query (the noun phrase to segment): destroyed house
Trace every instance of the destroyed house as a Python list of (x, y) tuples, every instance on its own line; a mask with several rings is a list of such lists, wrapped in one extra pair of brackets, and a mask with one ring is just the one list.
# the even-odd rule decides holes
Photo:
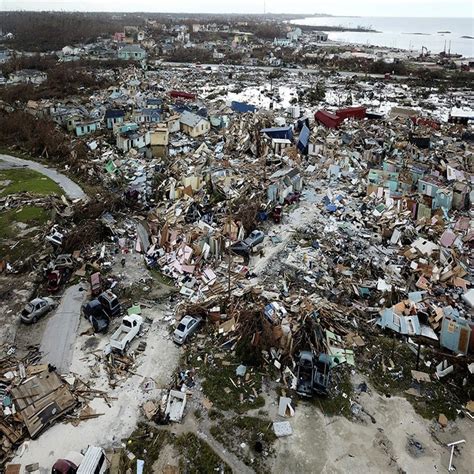
[(106, 125), (108, 129), (113, 129), (114, 125), (119, 124), (124, 122), (125, 114), (126, 113), (122, 110), (116, 109), (108, 109), (107, 111), (106, 109), (105, 117)]
[(231, 108), (233, 111), (238, 113), (255, 112), (257, 108), (254, 105), (245, 103), (244, 102), (232, 101), (231, 104)]
[(11, 390), (11, 394), (17, 410), (24, 422), (29, 433), (32, 438), (36, 437), (62, 415), (74, 408), (76, 401), (66, 383), (62, 381), (56, 373), (45, 370), (40, 373), (27, 379), (21, 384)]
[(418, 180), (418, 192), (425, 197), (425, 201), (428, 200), (431, 205), (431, 209), (436, 209), (443, 208), (448, 210), (452, 208), (453, 194), (453, 190), (448, 188), (442, 187), (441, 183), (434, 179), (429, 177), (425, 177)]
[(291, 126), (286, 126), (288, 127), (277, 127), (267, 128), (261, 129), (261, 133), (263, 133), (272, 139), (281, 139), (292, 140), (293, 136), (293, 130)]
[(447, 315), (445, 307), (445, 314), (442, 322), (442, 326), (440, 336), (440, 346), (459, 354), (468, 354), (471, 335), (471, 328), (467, 320), (459, 316), (456, 311), (450, 311)]
[(270, 176), (271, 183), (267, 189), (267, 196), (270, 201), (282, 204), (288, 195), (295, 192), (301, 192), (303, 185), (303, 181), (299, 170), (295, 168), (291, 169), (279, 170)]
[[(369, 189), (371, 184), (377, 186), (379, 186), (390, 189), (391, 192), (395, 192), (398, 190), (399, 180), (399, 172), (392, 172), (376, 169), (370, 169), (368, 175)], [(370, 193), (370, 189), (368, 192)]]
[(126, 152), (133, 148), (138, 149), (142, 148), (150, 144), (150, 132), (134, 131), (131, 130), (126, 132), (117, 134), (116, 143), (117, 147)]
[(343, 120), (349, 118), (360, 119), (364, 119), (366, 115), (366, 109), (367, 108), (359, 106), (361, 107), (352, 107), (340, 109), (337, 110), (336, 113), (337, 116), (342, 118)]
[(206, 119), (196, 114), (186, 111), (181, 114), (180, 122), (182, 131), (192, 137), (196, 137), (202, 135), (206, 133), (210, 130), (210, 122)]
[(80, 122), (75, 124), (75, 132), (78, 137), (93, 133), (99, 130), (100, 128), (100, 124), (99, 120), (92, 120), (90, 121), (86, 121)]
[(173, 90), (169, 92), (170, 97), (175, 98), (190, 100), (194, 100), (196, 97), (196, 95), (192, 93), (189, 93), (182, 91)]
[(164, 125), (159, 125), (154, 129), (150, 131), (150, 146), (167, 146), (169, 142), (169, 130), (165, 123)]
[(47, 75), (45, 72), (31, 69), (26, 69), (13, 72), (9, 75), (9, 82), (13, 84), (21, 83), (38, 85), (42, 83), (47, 80)]

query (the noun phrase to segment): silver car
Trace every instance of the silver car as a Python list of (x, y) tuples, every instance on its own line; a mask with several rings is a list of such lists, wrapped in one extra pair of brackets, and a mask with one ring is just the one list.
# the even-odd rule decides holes
[(181, 345), (185, 343), (188, 337), (190, 337), (198, 328), (203, 318), (198, 317), (194, 317), (187, 315), (182, 318), (174, 332), (173, 337), (173, 341), (177, 344)]
[(46, 297), (42, 298), (36, 298), (29, 302), (21, 312), (21, 321), (27, 324), (36, 323), (40, 317), (46, 314), (56, 306), (56, 302), (51, 298)]

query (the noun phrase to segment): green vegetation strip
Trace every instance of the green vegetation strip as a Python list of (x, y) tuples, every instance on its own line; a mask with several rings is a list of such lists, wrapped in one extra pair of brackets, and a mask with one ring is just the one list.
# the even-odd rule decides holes
[(0, 170), (0, 196), (3, 196), (26, 192), (38, 195), (59, 195), (63, 193), (61, 188), (54, 181), (40, 173), (32, 170), (21, 168), (13, 168), (9, 169), (4, 169)]
[(21, 223), (28, 224), (29, 227), (45, 225), (49, 217), (49, 212), (40, 207), (32, 206), (26, 206), (19, 209), (14, 209), (0, 214), (0, 239), (12, 238), (18, 234), (18, 229), (15, 228), (15, 223)]

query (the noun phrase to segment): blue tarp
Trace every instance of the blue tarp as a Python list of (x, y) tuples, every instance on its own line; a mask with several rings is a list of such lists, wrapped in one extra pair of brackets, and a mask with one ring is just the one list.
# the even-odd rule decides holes
[(232, 101), (231, 104), (231, 109), (234, 111), (239, 113), (254, 112), (256, 111), (256, 107), (253, 105), (246, 103), (234, 101)]
[(275, 127), (262, 129), (261, 132), (266, 134), (267, 135), (271, 138), (276, 139), (287, 139), (291, 140), (293, 138), (293, 134), (292, 127), (288, 126), (289, 127)]
[(308, 146), (310, 134), (310, 132), (309, 128), (305, 125), (304, 125), (300, 133), (297, 145), (297, 147), (303, 155), (308, 153)]

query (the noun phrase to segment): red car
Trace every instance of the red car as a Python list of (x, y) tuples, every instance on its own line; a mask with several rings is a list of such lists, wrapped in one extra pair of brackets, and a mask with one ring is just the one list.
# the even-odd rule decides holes
[(285, 200), (284, 200), (287, 205), (293, 204), (300, 201), (300, 193), (296, 192), (294, 193), (290, 193), (290, 194), (286, 196)]

